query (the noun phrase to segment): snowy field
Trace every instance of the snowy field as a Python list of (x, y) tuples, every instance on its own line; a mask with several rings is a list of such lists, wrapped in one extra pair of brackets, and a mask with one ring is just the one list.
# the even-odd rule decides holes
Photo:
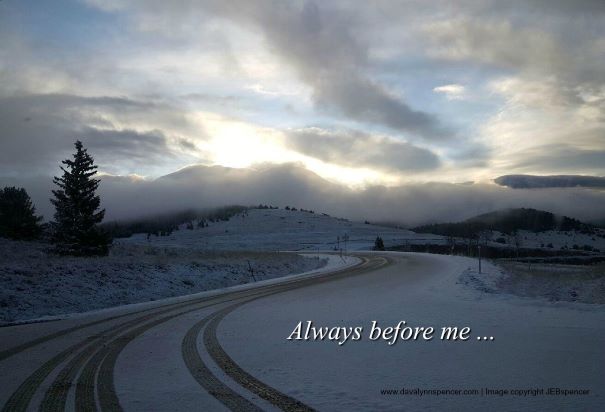
[[(498, 270), (476, 276), (470, 272), (465, 272), (460, 279), (462, 283), (472, 285), (485, 293), (502, 293), (552, 302), (578, 302), (592, 304), (605, 304), (605, 263), (581, 264), (565, 264), (554, 262), (547, 263), (539, 262), (540, 258), (523, 258), (519, 260), (511, 259), (498, 259), (494, 261)], [(521, 248), (543, 249), (555, 251), (562, 250), (587, 254), (587, 258), (602, 256), (605, 251), (605, 239), (601, 232), (593, 235), (571, 231), (550, 231), (540, 232), (520, 231), (518, 239)], [(514, 247), (515, 239), (502, 233), (494, 232), (488, 245), (503, 247)], [(499, 238), (507, 239), (506, 246), (493, 241)]]
[(549, 231), (537, 233), (522, 231), (522, 245), (525, 247), (540, 248), (538, 247), (546, 248), (561, 249), (574, 249), (575, 246), (580, 249), (586, 246), (598, 249), (602, 252), (605, 252), (605, 237), (601, 236), (587, 234), (574, 231), (569, 231), (565, 232), (559, 231)]
[(318, 250), (331, 250), (339, 246), (344, 248), (342, 240), (347, 234), (348, 240), (346, 245), (348, 250), (371, 250), (377, 236), (382, 237), (386, 247), (408, 243), (423, 243), (433, 241), (442, 242), (444, 237), (437, 235), (420, 235), (408, 230), (350, 221), (321, 214), (281, 209), (250, 209), (247, 213), (236, 215), (228, 221), (211, 222), (208, 227), (187, 230), (184, 225), (169, 236), (162, 237), (152, 236), (148, 239), (145, 234), (138, 234), (120, 241), (126, 243), (161, 245), (176, 245), (200, 248), (207, 250), (293, 250), (297, 251)]
[(497, 264), (504, 269), (504, 273), (498, 278), (495, 287), (500, 291), (524, 297), (530, 297), (544, 299), (555, 302), (560, 301), (578, 302), (594, 304), (605, 304), (605, 264), (601, 263), (592, 265), (537, 264), (511, 261), (502, 261)]
[[(600, 251), (605, 253), (605, 234), (602, 229), (598, 229), (597, 234), (591, 234), (581, 233), (577, 231), (554, 231), (534, 232), (523, 230), (519, 231), (518, 241), (520, 242), (519, 246), (525, 248), (539, 248), (555, 250), (586, 250), (586, 247)], [(495, 246), (504, 246), (495, 241), (497, 239), (504, 239), (507, 245), (512, 247), (516, 244), (513, 236), (494, 231), (491, 235), (491, 240), (489, 244)]]
[(314, 270), (325, 265), (326, 260), (318, 257), (304, 257), (297, 254), (285, 253), (232, 251), (206, 251), (184, 248), (164, 248), (147, 246), (117, 244), (109, 256), (92, 258), (54, 256), (45, 252), (46, 245), (40, 243), (18, 242), (0, 239), (0, 323), (97, 309), (189, 294)]
[(504, 260), (500, 260), (495, 265), (490, 265), (493, 269), (479, 274), (474, 270), (464, 271), (460, 277), (459, 283), (469, 286), (483, 293), (505, 295), (515, 295), (519, 297), (533, 298), (538, 301), (559, 302), (574, 302), (601, 305), (605, 304), (605, 264), (585, 265), (537, 264)]

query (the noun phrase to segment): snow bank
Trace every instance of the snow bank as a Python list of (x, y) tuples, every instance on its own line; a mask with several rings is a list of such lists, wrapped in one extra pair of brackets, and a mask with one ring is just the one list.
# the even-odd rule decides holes
[(4, 323), (44, 316), (86, 311), (189, 294), (285, 276), (315, 270), (325, 265), (330, 259), (318, 256), (303, 256), (291, 253), (227, 251), (209, 252), (186, 248), (163, 248), (134, 245), (117, 245), (108, 257), (84, 258), (55, 256), (45, 252), (45, 245), (31, 242), (17, 242), (0, 239), (0, 322)]

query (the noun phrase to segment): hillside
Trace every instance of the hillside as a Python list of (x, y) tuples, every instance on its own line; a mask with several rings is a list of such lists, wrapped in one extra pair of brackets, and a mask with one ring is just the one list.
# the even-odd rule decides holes
[(566, 216), (558, 216), (553, 213), (534, 209), (519, 208), (501, 210), (479, 215), (461, 222), (453, 223), (443, 223), (420, 226), (413, 229), (415, 232), (439, 234), (444, 236), (463, 237), (476, 237), (481, 231), (497, 231), (506, 234), (512, 234), (517, 231), (543, 232), (548, 231), (574, 231), (589, 234), (594, 232), (596, 227)]
[[(178, 212), (170, 213), (158, 214), (140, 218), (123, 221), (113, 221), (104, 223), (100, 226), (114, 238), (126, 238), (138, 233), (153, 234), (157, 236), (164, 236), (170, 234), (184, 224), (196, 221), (199, 226), (204, 226), (210, 222), (228, 220), (235, 215), (247, 211), (248, 207), (236, 205), (204, 210), (189, 209)], [(267, 208), (270, 206), (260, 205), (258, 207)]]
[[(120, 242), (166, 246), (180, 246), (200, 248), (206, 250), (331, 250), (345, 247), (343, 240), (347, 236), (346, 248), (350, 250), (367, 250), (371, 249), (377, 236), (382, 237), (387, 247), (391, 245), (427, 241), (427, 237), (404, 229), (392, 228), (338, 218), (322, 213), (288, 207), (288, 209), (249, 209), (225, 219), (211, 221), (206, 220), (204, 225), (200, 225), (198, 220), (180, 225), (178, 229), (165, 236), (148, 235), (144, 233), (136, 234), (129, 238), (120, 240)], [(430, 236), (431, 239), (441, 240), (441, 236)]]

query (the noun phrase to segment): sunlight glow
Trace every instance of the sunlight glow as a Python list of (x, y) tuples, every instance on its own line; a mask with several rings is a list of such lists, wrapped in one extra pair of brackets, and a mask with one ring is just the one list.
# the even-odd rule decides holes
[(273, 130), (256, 127), (246, 123), (232, 120), (214, 114), (204, 113), (204, 124), (211, 139), (207, 146), (213, 162), (224, 166), (237, 168), (246, 167), (256, 163), (269, 162), (281, 163), (291, 161), (295, 161), (290, 152), (279, 145), (280, 136)]
[(344, 184), (353, 188), (360, 188), (372, 184), (393, 185), (399, 183), (398, 177), (366, 168), (347, 167), (329, 163), (307, 156), (286, 148), (284, 141), (286, 137), (283, 133), (274, 129), (264, 128), (240, 121), (220, 116), (214, 113), (203, 112), (198, 115), (203, 122), (206, 132), (211, 138), (204, 148), (209, 154), (211, 162), (225, 167), (244, 168), (263, 163), (297, 163), (323, 178), (335, 183)]

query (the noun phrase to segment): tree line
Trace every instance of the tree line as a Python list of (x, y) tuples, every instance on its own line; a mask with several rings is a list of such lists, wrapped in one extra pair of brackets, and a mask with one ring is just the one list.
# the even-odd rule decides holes
[(217, 208), (212, 210), (200, 210), (192, 209), (170, 213), (166, 213), (139, 218), (126, 221), (114, 221), (102, 224), (101, 227), (113, 237), (118, 238), (129, 237), (136, 233), (142, 233), (152, 236), (168, 236), (174, 232), (179, 230), (180, 225), (185, 224), (185, 228), (190, 230), (207, 227), (211, 223), (230, 220), (234, 216), (239, 215), (246, 216), (249, 207), (236, 205)]
[(591, 225), (566, 216), (557, 216), (550, 212), (527, 208), (519, 208), (515, 209), (508, 209), (484, 214), (456, 223), (440, 223), (421, 226), (411, 229), (418, 233), (431, 233), (446, 236), (477, 239), (484, 231), (496, 231), (507, 234), (512, 235), (521, 230), (525, 230), (533, 232), (541, 232), (550, 230), (569, 231), (577, 231), (588, 234), (593, 234), (595, 228)]
[(49, 199), (55, 208), (54, 219), (48, 224), (41, 224), (42, 217), (37, 215), (31, 199), (24, 188), (6, 187), (0, 190), (0, 236), (17, 240), (33, 240), (45, 235), (52, 244), (54, 253), (65, 255), (88, 256), (107, 255), (112, 239), (99, 225), (105, 216), (105, 210), (100, 208), (100, 198), (97, 192), (100, 180), (95, 178), (97, 168), (92, 157), (83, 146), (82, 142), (78, 140), (75, 144), (75, 152), (72, 157), (62, 161), (61, 176), (52, 178), (57, 189), (52, 190), (53, 198)]

